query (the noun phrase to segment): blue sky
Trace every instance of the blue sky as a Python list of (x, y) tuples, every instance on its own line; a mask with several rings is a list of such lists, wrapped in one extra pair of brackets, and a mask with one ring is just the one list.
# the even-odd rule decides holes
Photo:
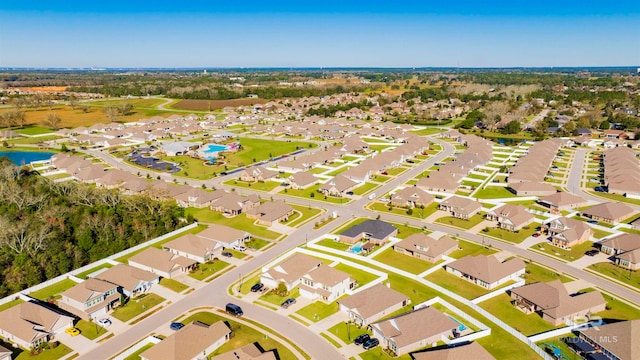
[(65, 1), (3, 1), (0, 5), (0, 67), (7, 67), (373, 67), (428, 67), (595, 66), (640, 66), (640, 7), (636, 1), (447, 1), (278, 1), (274, 2), (234, 1), (205, 1), (165, 2), (121, 1), (95, 2), (69, 0)]

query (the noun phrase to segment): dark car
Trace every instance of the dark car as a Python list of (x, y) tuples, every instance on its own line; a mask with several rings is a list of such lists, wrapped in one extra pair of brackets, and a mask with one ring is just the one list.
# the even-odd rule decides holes
[(594, 189), (594, 191), (599, 192), (607, 192), (606, 188), (601, 186), (596, 186)]
[(232, 303), (228, 303), (225, 308), (226, 312), (235, 316), (241, 316), (243, 315), (243, 311), (242, 310), (239, 306)]
[(368, 350), (373, 348), (379, 345), (379, 340), (376, 338), (370, 338), (370, 339), (363, 343), (363, 348), (366, 350)]
[(585, 252), (585, 255), (590, 256), (594, 256), (598, 254), (600, 252), (596, 249), (591, 249), (593, 250), (589, 250)]
[(595, 224), (593, 225), (600, 223), (596, 220), (588, 220), (587, 222), (590, 224)]
[(221, 255), (225, 257), (233, 257), (233, 254), (230, 252), (222, 252)]
[(540, 235), (540, 233), (535, 233), (531, 235), (534, 237), (539, 237)]
[(281, 305), (281, 307), (286, 309), (287, 308), (291, 305), (296, 303), (296, 299), (294, 298), (287, 298)]
[(370, 335), (365, 333), (366, 334), (362, 334), (355, 338), (354, 343), (354, 344), (359, 345), (363, 344), (364, 343), (370, 339)]
[(184, 324), (183, 324), (179, 322), (172, 322), (170, 325), (170, 329), (175, 331), (179, 330), (184, 327)]
[(261, 283), (257, 283), (251, 287), (251, 292), (258, 292), (264, 288), (264, 284)]

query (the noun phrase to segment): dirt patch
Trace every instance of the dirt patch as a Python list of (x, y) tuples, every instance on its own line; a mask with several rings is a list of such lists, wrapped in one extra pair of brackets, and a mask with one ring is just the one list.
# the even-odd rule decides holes
[(270, 100), (254, 98), (243, 98), (241, 99), (219, 100), (182, 100), (172, 105), (171, 108), (199, 111), (209, 111), (218, 109), (222, 109), (225, 107), (235, 107), (267, 103)]
[(36, 87), (24, 87), (12, 88), (15, 90), (29, 91), (38, 92), (61, 92), (66, 91), (67, 87), (65, 86), (40, 86)]

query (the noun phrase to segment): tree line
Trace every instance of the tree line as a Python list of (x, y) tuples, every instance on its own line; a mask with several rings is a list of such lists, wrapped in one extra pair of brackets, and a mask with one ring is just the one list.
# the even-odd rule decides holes
[(179, 228), (185, 224), (183, 209), (174, 204), (156, 201), (144, 196), (123, 196), (116, 190), (99, 189), (88, 185), (71, 182), (55, 183), (25, 169), (14, 166), (5, 158), (0, 158), (0, 235), (0, 297), (19, 291), (77, 268), (119, 252), (148, 240)]

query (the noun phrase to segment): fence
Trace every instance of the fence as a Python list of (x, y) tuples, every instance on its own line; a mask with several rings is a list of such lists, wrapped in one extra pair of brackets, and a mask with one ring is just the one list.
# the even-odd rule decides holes
[(524, 286), (525, 284), (525, 280), (520, 280), (520, 281), (502, 288), (496, 290), (489, 293), (476, 298), (472, 300), (471, 301), (475, 304), (485, 301), (496, 296), (498, 296), (516, 287)]

